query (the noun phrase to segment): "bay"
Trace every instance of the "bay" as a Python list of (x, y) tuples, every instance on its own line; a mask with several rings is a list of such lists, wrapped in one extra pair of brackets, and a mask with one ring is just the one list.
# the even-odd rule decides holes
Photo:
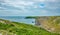
[(0, 19), (10, 20), (11, 21), (23, 23), (30, 24), (35, 24), (35, 19), (26, 19), (26, 16), (0, 16)]

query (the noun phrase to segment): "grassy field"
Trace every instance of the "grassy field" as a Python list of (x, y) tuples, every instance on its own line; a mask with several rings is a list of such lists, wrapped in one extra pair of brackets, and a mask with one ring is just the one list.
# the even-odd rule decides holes
[(0, 34), (5, 35), (60, 35), (60, 34), (54, 33), (49, 32), (45, 30), (42, 28), (40, 28), (36, 26), (27, 24), (15, 22), (11, 22), (7, 20), (0, 19)]

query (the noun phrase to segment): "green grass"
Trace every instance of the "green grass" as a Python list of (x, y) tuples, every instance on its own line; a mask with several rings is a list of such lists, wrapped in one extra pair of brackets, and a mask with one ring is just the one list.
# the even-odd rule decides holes
[[(5, 34), (10, 35), (16, 35), (14, 34), (19, 35), (60, 35), (60, 34), (54, 33), (49, 32), (45, 30), (42, 28), (40, 28), (36, 26), (27, 24), (15, 22), (9, 22), (11, 23), (7, 22), (9, 24), (7, 24), (0, 22), (0, 33), (4, 34), (2, 35), (7, 35)], [(4, 23), (6, 20), (3, 20)]]

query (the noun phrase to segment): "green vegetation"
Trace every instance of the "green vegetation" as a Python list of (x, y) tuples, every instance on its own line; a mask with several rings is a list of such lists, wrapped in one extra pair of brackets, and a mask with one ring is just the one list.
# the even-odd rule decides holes
[(27, 16), (26, 19), (34, 19), (38, 18), (38, 16)]
[(2, 35), (7, 35), (5, 34), (10, 35), (60, 35), (60, 34), (54, 33), (52, 33), (47, 31), (42, 28), (36, 27), (37, 26), (27, 24), (15, 22), (10, 22), (7, 20), (0, 19), (0, 33), (2, 33)]

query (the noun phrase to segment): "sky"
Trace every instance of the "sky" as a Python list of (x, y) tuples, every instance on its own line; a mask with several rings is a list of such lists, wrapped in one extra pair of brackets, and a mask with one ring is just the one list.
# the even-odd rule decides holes
[(60, 0), (0, 0), (0, 16), (60, 16)]

